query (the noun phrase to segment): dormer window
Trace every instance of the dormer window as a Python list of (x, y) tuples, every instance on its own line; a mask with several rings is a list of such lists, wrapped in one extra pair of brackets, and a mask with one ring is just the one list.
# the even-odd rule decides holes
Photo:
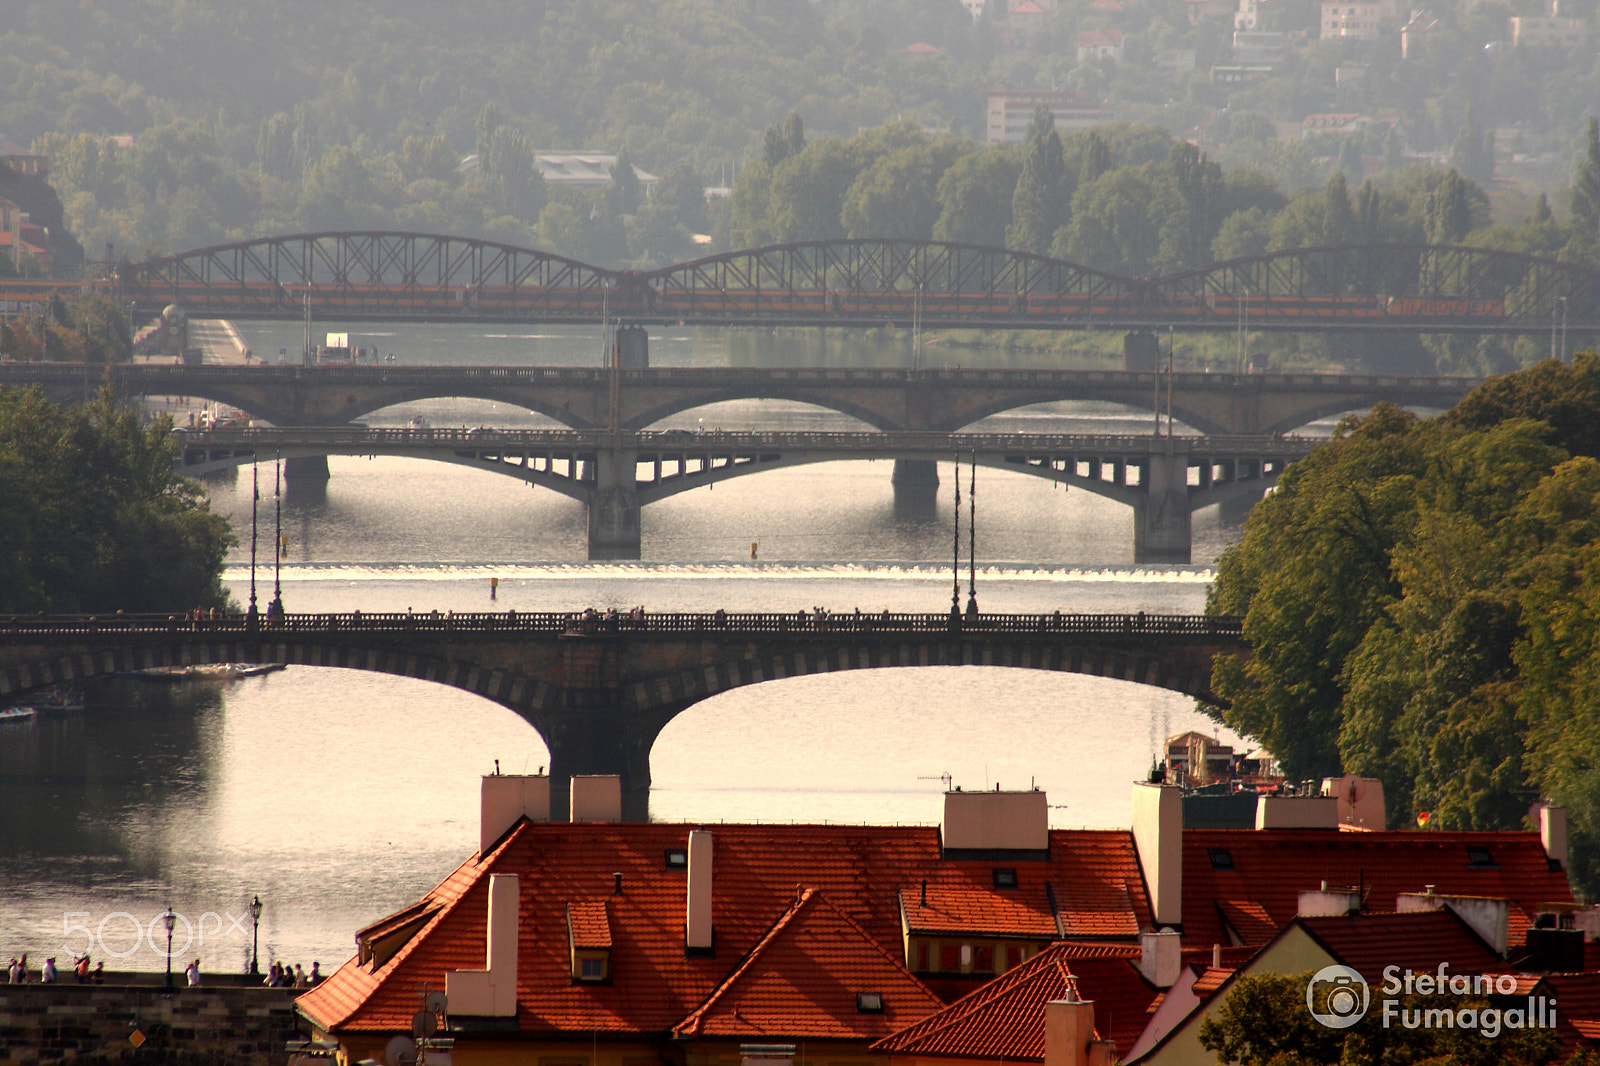
[(611, 980), (610, 962), (612, 945), (607, 904), (605, 900), (569, 901), (567, 909), (570, 969), (570, 978), (577, 983), (605, 983)]

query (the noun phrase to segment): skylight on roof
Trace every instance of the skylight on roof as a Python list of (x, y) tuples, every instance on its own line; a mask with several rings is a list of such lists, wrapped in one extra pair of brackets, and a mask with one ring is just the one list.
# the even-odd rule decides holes
[(1015, 868), (995, 868), (992, 870), (993, 886), (997, 889), (1013, 889), (1018, 887), (1017, 873)]
[(1488, 848), (1483, 846), (1468, 846), (1467, 850), (1469, 867), (1476, 868), (1497, 868), (1498, 864), (1494, 860)]
[(1231, 870), (1235, 869), (1230, 850), (1225, 848), (1212, 848), (1207, 851), (1213, 870)]
[(665, 867), (670, 870), (687, 870), (687, 850), (682, 848), (665, 849), (663, 861)]
[(882, 1013), (884, 1009), (883, 994), (878, 992), (859, 992), (856, 997), (857, 1008), (859, 1013)]

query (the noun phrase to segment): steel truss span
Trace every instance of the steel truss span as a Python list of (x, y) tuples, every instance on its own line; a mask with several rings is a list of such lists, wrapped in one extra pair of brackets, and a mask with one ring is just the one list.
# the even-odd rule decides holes
[(789, 244), (732, 252), (647, 272), (607, 270), (535, 250), (468, 238), (397, 232), (298, 234), (206, 248), (138, 264), (117, 279), (118, 296), (146, 316), (175, 301), (194, 316), (299, 317), (308, 293), (318, 319), (594, 322), (605, 319), (714, 325), (1049, 329), (1067, 328), (1313, 330), (1334, 329), (1538, 333), (1560, 320), (1574, 333), (1600, 329), (1600, 271), (1491, 249), (1425, 245), (1345, 245), (1283, 251), (1155, 279), (1123, 278), (1060, 260), (1000, 249), (910, 240), (842, 240)]

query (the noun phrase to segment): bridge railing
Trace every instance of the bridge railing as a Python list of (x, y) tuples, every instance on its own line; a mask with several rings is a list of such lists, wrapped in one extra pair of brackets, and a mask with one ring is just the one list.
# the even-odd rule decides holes
[(953, 619), (949, 613), (754, 613), (744, 612), (612, 614), (604, 612), (513, 612), (295, 613), (277, 617), (230, 614), (222, 617), (146, 614), (0, 616), (0, 643), (101, 641), (120, 637), (145, 639), (163, 635), (186, 639), (203, 634), (221, 639), (268, 639), (297, 635), (307, 636), (476, 633), (495, 634), (678, 636), (689, 634), (754, 634), (861, 633), (920, 635), (948, 634), (954, 630), (974, 634), (1058, 634), (1068, 636), (1117, 636), (1134, 635), (1236, 638), (1242, 634), (1242, 620), (1236, 617), (1154, 614), (1092, 614), (1055, 612), (1044, 614), (980, 614)]
[(226, 448), (304, 446), (464, 446), (493, 449), (505, 448), (588, 449), (618, 445), (648, 450), (711, 452), (745, 449), (885, 450), (1015, 452), (1021, 453), (1166, 451), (1177, 446), (1190, 452), (1306, 455), (1319, 440), (1300, 436), (1189, 435), (1173, 438), (1157, 438), (1146, 435), (986, 433), (951, 433), (916, 431), (833, 432), (819, 431), (712, 430), (701, 433), (681, 429), (616, 433), (597, 430), (508, 430), (485, 427), (371, 428), (334, 426), (307, 428), (228, 428), (173, 431), (187, 446)]

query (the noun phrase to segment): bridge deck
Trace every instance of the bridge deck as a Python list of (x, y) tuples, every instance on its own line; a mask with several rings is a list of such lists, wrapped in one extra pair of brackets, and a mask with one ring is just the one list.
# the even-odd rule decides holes
[(876, 636), (941, 634), (955, 629), (964, 634), (1054, 634), (1074, 636), (1123, 636), (1134, 634), (1168, 637), (1239, 638), (1243, 620), (1234, 617), (1155, 614), (980, 614), (953, 619), (949, 613), (832, 614), (818, 617), (811, 613), (647, 613), (643, 618), (588, 616), (583, 612), (514, 612), (292, 613), (275, 618), (234, 614), (218, 618), (193, 619), (180, 615), (145, 614), (0, 616), (0, 645), (114, 640), (119, 637), (146, 640), (180, 634), (213, 634), (220, 637), (283, 634), (303, 638), (320, 634), (346, 639), (359, 635), (382, 637), (453, 634), (460, 636), (525, 634), (543, 637), (617, 635), (632, 639), (714, 632), (719, 637), (824, 632), (832, 636), (853, 632)]

